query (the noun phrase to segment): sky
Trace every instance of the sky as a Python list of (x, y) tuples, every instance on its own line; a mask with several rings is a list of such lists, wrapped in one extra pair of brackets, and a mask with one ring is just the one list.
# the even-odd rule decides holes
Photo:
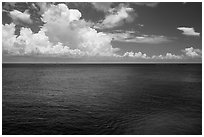
[(202, 63), (202, 2), (187, 3), (181, 2), (119, 2), (52, 2), (48, 3), (42, 2), (23, 2), (19, 3), (13, 2), (2, 2), (2, 62), (49, 62), (59, 63), (80, 62), (114, 62), (153, 63), (162, 62), (167, 63), (171, 62), (182, 63)]

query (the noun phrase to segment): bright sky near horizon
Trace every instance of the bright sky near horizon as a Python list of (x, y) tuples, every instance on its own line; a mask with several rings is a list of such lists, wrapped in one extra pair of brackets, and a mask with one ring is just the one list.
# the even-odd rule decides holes
[(161, 3), (151, 2), (99, 2), (95, 3), (87, 2), (64, 2), (59, 3), (55, 2), (48, 3), (40, 2), (17, 3), (13, 2), (2, 2), (2, 58), (3, 62), (137, 62), (202, 62), (202, 2), (185, 3), (181, 2), (165, 2)]

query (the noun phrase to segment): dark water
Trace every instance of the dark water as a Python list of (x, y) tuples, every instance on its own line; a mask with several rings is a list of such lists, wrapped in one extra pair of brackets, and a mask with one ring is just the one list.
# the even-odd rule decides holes
[(30, 65), (4, 64), (2, 72), (3, 82), (2, 89), (3, 126), (2, 130), (3, 134), (143, 134), (147, 135), (152, 134), (202, 134), (202, 64), (194, 64), (178, 65), (174, 64), (164, 65), (147, 65), (142, 64), (132, 65), (53, 65), (44, 65), (40, 64), (36, 65)]

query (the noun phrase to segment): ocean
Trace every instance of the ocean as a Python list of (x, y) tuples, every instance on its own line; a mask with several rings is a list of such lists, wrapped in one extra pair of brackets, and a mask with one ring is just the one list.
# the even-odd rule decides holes
[(165, 135), (179, 135), (202, 134), (202, 64), (2, 64), (2, 134), (5, 135), (102, 135), (150, 135), (156, 134)]

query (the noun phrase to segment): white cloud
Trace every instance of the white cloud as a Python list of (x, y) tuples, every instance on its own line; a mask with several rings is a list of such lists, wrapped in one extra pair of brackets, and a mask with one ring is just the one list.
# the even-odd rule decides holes
[(186, 27), (179, 27), (176, 29), (183, 31), (182, 35), (183, 33), (183, 35), (192, 36), (198, 36), (201, 34), (197, 32), (195, 32), (194, 28)]
[(194, 58), (197, 57), (202, 57), (202, 51), (199, 49), (195, 49), (192, 47), (188, 48), (185, 48), (185, 49), (181, 51), (183, 52), (187, 55), (186, 56)]
[(198, 58), (202, 58), (202, 51), (199, 49), (195, 49), (192, 47), (189, 48), (186, 48), (181, 50), (181, 52), (186, 53), (184, 54), (177, 55), (170, 53), (166, 53), (166, 55), (154, 55), (153, 54), (152, 59), (163, 59), (161, 60), (165, 59), (170, 59), (168, 60), (173, 59), (179, 60), (177, 59), (181, 60), (179, 59), (187, 59)]
[(145, 54), (146, 53), (139, 52), (135, 52), (135, 53), (131, 51), (132, 52), (126, 52), (121, 56), (120, 56), (119, 55), (114, 57), (124, 57), (136, 58), (134, 59), (139, 58), (143, 59), (156, 60), (176, 60), (187, 59), (198, 58), (202, 58), (202, 51), (199, 49), (194, 49), (192, 46), (191, 48), (187, 48), (183, 50), (180, 50), (185, 53), (185, 55), (181, 54), (180, 55), (176, 55), (171, 53), (166, 53), (166, 55), (155, 55), (151, 56), (151, 57)]
[(149, 57), (145, 54), (141, 53), (143, 52), (137, 52), (139, 53), (135, 52), (135, 53), (131, 51), (132, 52), (128, 52), (124, 53), (123, 57), (130, 57), (137, 58), (150, 59), (150, 57)]
[(127, 6), (128, 5), (120, 4), (118, 7), (110, 9), (108, 13), (103, 20), (98, 23), (97, 23), (95, 27), (101, 29), (108, 28), (112, 28), (114, 27), (123, 25), (124, 23), (128, 23), (133, 22), (135, 18), (137, 15), (134, 10), (134, 9)]
[(3, 31), (2, 35), (3, 35), (2, 39), (3, 45), (3, 52), (12, 55), (22, 55), (39, 54), (43, 54), (51, 45), (51, 44), (48, 39), (48, 38), (44, 33), (43, 31), (39, 31), (38, 33), (34, 34), (32, 32), (29, 28), (23, 28), (20, 30), (20, 34), (18, 37), (14, 34), (15, 30), (15, 25), (13, 24), (9, 24), (11, 25), (5, 24), (7, 25), (3, 25), (2, 29)]
[(184, 56), (182, 55), (177, 55), (170, 53), (166, 53), (166, 55), (165, 56), (161, 55), (157, 56), (158, 55), (154, 55), (153, 54), (152, 59), (183, 59)]
[(41, 29), (38, 33), (34, 34), (32, 32), (29, 28), (23, 28), (20, 30), (20, 34), (17, 38), (14, 34), (15, 29), (15, 25), (13, 24), (9, 24), (11, 25), (5, 24), (7, 25), (3, 26), (3, 49), (4, 53), (6, 53), (10, 55), (41, 55), (62, 56), (66, 56), (77, 57), (84, 56), (87, 54), (86, 53), (78, 49), (70, 49), (70, 47), (66, 46), (59, 42), (58, 43), (54, 45), (53, 43), (49, 42), (49, 38), (46, 36), (44, 31), (42, 30)]
[(60, 4), (56, 5), (51, 5), (48, 10), (46, 10), (44, 14), (41, 16), (43, 17), (42, 20), (47, 23), (47, 22), (50, 23), (60, 23), (67, 22), (67, 24), (68, 24), (73, 21), (79, 20), (81, 17), (81, 13), (76, 9), (70, 9), (64, 4)]
[(5, 53), (12, 53), (12, 49), (15, 41), (16, 41), (16, 37), (18, 37), (14, 34), (15, 32), (15, 24), (11, 23), (13, 24), (8, 25), (8, 24), (3, 25), (2, 28), (2, 51)]
[(99, 34), (96, 30), (89, 27), (87, 22), (81, 19), (81, 14), (78, 10), (74, 9), (70, 9), (64, 4), (59, 4), (57, 5), (51, 5), (42, 15), (42, 19), (45, 23), (39, 32), (34, 34), (29, 28), (21, 28), (19, 36), (14, 35), (15, 28), (14, 24), (7, 25), (3, 25), (3, 47), (4, 53), (15, 55), (34, 55), (38, 54), (45, 55), (74, 56), (113, 56), (118, 49), (112, 47), (111, 42), (112, 38), (109, 36), (101, 32)]
[(15, 24), (19, 24), (23, 23), (30, 24), (32, 23), (32, 21), (30, 17), (30, 15), (26, 9), (23, 13), (17, 10), (12, 10), (14, 11), (11, 11), (9, 15), (10, 15), (10, 16), (14, 22)]
[(16, 42), (14, 44), (15, 47), (17, 47), (21, 48), (21, 53), (18, 54), (27, 54), (25, 55), (34, 54), (44, 54), (46, 51), (47, 50), (51, 47), (51, 43), (50, 43), (48, 38), (45, 34), (44, 31), (40, 30), (38, 33), (34, 34), (33, 34), (31, 30), (27, 28), (23, 28), (20, 30), (20, 34), (18, 38), (17, 36)]
[(182, 59), (183, 59), (184, 56), (182, 55), (177, 55), (170, 53), (166, 53), (166, 55), (154, 55), (151, 57), (147, 56), (145, 53), (139, 52), (135, 52), (135, 53), (131, 51), (132, 52), (128, 52), (124, 53), (125, 54), (121, 57), (128, 57), (137, 58), (148, 59), (152, 60), (150, 59), (155, 59), (164, 60), (164, 59), (168, 60), (177, 59), (175, 60)]
[(111, 55), (117, 50), (116, 48), (112, 48), (111, 42), (112, 38), (105, 34), (101, 32), (99, 33), (94, 29), (90, 28), (84, 20), (80, 20), (81, 14), (78, 10), (70, 9), (68, 9), (66, 5), (62, 4), (57, 4), (59, 5), (52, 5), (43, 15), (43, 20), (47, 23), (43, 26), (46, 30), (46, 34), (50, 39), (50, 41), (54, 43), (59, 42), (69, 46), (72, 49), (79, 49), (82, 51), (87, 52), (91, 55)]

